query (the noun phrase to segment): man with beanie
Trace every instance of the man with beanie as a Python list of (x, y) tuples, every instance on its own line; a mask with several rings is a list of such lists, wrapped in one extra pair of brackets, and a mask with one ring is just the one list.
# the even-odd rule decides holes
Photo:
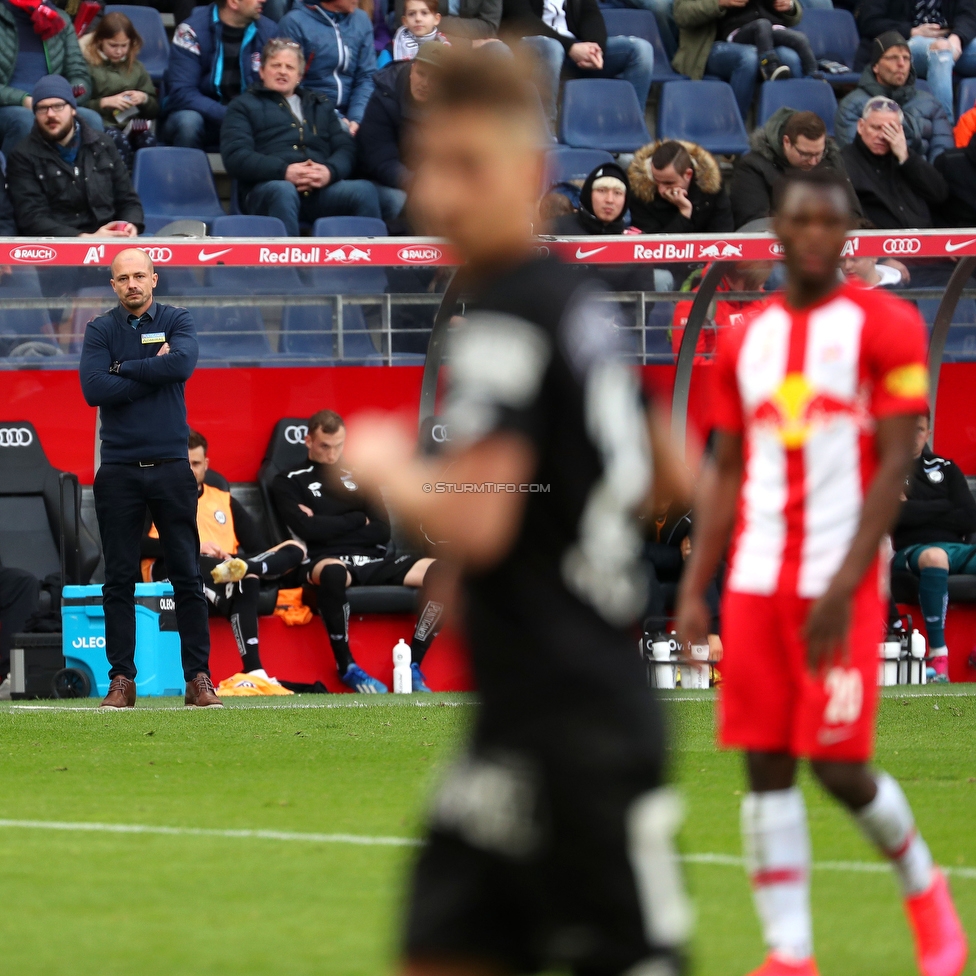
[[(37, 0), (0, 0), (0, 148), (8, 158), (17, 145), (29, 134), (34, 121), (32, 113), (32, 88), (44, 76), (52, 73), (65, 77), (81, 105), (86, 104), (91, 88), (90, 75), (69, 16), (53, 4), (42, 3)], [(101, 132), (103, 126), (99, 114), (88, 109), (80, 109), (82, 117)]]
[(953, 461), (935, 455), (927, 444), (930, 434), (929, 415), (919, 415), (916, 428), (915, 460), (903, 498), (903, 504), (893, 534), (895, 552), (892, 571), (909, 571), (918, 579), (919, 601), (924, 618), (936, 681), (948, 681), (948, 653), (944, 633), (948, 596), (948, 578), (950, 574), (976, 573), (976, 546), (967, 542), (976, 529), (976, 505), (963, 472)]
[(853, 142), (864, 107), (871, 98), (882, 95), (896, 102), (904, 114), (904, 131), (909, 148), (932, 163), (939, 154), (954, 146), (951, 122), (944, 109), (932, 94), (915, 86), (916, 75), (908, 42), (894, 29), (881, 34), (872, 42), (870, 64), (865, 67), (857, 88), (841, 100), (835, 118), (835, 137), (841, 148)]
[(953, 89), (953, 72), (962, 76), (976, 75), (976, 0), (862, 0), (858, 7), (857, 21), (863, 39), (858, 55), (866, 55), (871, 46), (871, 40), (886, 33), (897, 33), (906, 39), (917, 76), (928, 81), (933, 94), (943, 107), (948, 118), (954, 118)]
[(635, 154), (628, 171), (632, 193), (631, 212), (634, 225), (646, 234), (726, 233), (734, 229), (730, 200), (722, 185), (721, 173), (717, 162), (711, 154), (695, 143), (671, 140), (649, 143)]
[(591, 172), (585, 181), (580, 193), (580, 208), (573, 213), (560, 217), (554, 222), (553, 233), (560, 236), (596, 235), (601, 234), (615, 235), (640, 232), (625, 227), (624, 219), (628, 209), (630, 193), (627, 176), (621, 167), (614, 163), (607, 163), (599, 166)]
[(442, 592), (450, 585), (444, 561), (397, 551), (391, 540), (389, 516), (381, 503), (374, 503), (342, 460), (347, 430), (341, 416), (330, 410), (319, 410), (309, 419), (305, 443), (308, 459), (290, 470), (280, 472), (272, 481), (271, 494), (280, 520), (308, 547), (308, 583), (317, 588), (317, 602), (343, 684), (358, 693), (387, 693), (388, 687), (361, 668), (355, 661), (349, 646), (349, 605), (345, 590), (350, 586), (403, 585), (420, 589), (417, 619), (411, 643), (412, 692), (430, 692), (420, 666), (441, 625), (444, 609)]
[(9, 193), (14, 205), (18, 233), (28, 236), (65, 237), (80, 236), (135, 237), (144, 227), (143, 209), (125, 166), (112, 139), (77, 116), (77, 102), (70, 83), (60, 75), (46, 75), (33, 87), (32, 100), (35, 124), (30, 134), (7, 159), (7, 178)]

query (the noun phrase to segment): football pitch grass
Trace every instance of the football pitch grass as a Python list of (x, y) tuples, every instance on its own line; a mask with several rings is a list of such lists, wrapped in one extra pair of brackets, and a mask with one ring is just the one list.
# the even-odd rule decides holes
[[(457, 749), (473, 713), (473, 698), (457, 695), (384, 698), (340, 695), (232, 701), (223, 711), (187, 712), (176, 699), (141, 700), (135, 713), (96, 713), (93, 700), (57, 705), (17, 703), (0, 707), (0, 970), (5, 974), (139, 974), (312, 974), (367, 976), (393, 973), (402, 894), (430, 787)], [(688, 803), (681, 843), (688, 883), (698, 911), (692, 971), (703, 976), (742, 976), (762, 960), (762, 946), (739, 856), (738, 809), (743, 785), (739, 758), (715, 749), (711, 695), (668, 692), (674, 769)], [(951, 884), (971, 939), (976, 933), (976, 686), (888, 689), (880, 710), (877, 758), (904, 786), (938, 862), (952, 869)], [(915, 972), (908, 933), (894, 879), (840, 810), (804, 775), (814, 849), (813, 900), (818, 961), (823, 975), (910, 976)]]

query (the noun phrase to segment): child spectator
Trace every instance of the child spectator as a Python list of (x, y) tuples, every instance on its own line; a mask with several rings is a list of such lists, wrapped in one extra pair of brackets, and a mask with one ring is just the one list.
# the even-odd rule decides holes
[(401, 21), (402, 25), (395, 33), (391, 42), (392, 61), (414, 60), (421, 44), (432, 41), (449, 44), (449, 40), (438, 28), (441, 21), (438, 0), (405, 0), (404, 11)]
[(775, 49), (779, 47), (789, 48), (797, 54), (804, 76), (823, 77), (818, 72), (818, 65), (806, 36), (799, 31), (787, 28), (783, 14), (791, 14), (790, 21), (795, 23), (795, 14), (799, 5), (795, 0), (732, 0), (726, 8), (717, 28), (718, 37), (733, 43), (754, 45), (758, 51), (761, 71), (765, 80), (777, 80), (792, 77), (791, 68), (781, 61)]
[(89, 65), (92, 79), (91, 106), (101, 113), (106, 133), (111, 137), (128, 169), (132, 170), (135, 151), (157, 144), (150, 122), (158, 116), (159, 106), (155, 88), (146, 69), (136, 58), (142, 46), (142, 39), (127, 16), (119, 11), (105, 15), (94, 32), (81, 40), (82, 51)]

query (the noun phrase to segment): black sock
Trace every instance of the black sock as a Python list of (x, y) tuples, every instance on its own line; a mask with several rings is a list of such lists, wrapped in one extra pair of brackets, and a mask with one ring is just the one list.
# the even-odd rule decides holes
[(262, 553), (247, 559), (248, 572), (264, 578), (276, 578), (286, 574), (300, 565), (304, 558), (303, 550), (298, 545), (283, 545), (279, 549)]
[(340, 564), (328, 564), (321, 570), (318, 588), (318, 607), (324, 623), (340, 675), (344, 675), (349, 666), (354, 663), (348, 644), (349, 605), (346, 599), (346, 568)]
[(260, 587), (260, 582), (255, 576), (242, 578), (235, 586), (230, 618), (230, 622), (242, 661), (242, 669), (246, 672), (262, 669), (259, 650), (257, 605)]
[(444, 586), (440, 585), (445, 578), (446, 567), (442, 561), (434, 560), (426, 571), (418, 602), (419, 610), (414, 633), (411, 642), (411, 658), (413, 663), (421, 664), (431, 644), (441, 628), (444, 612), (444, 604), (439, 600), (432, 599), (432, 596), (441, 596)]

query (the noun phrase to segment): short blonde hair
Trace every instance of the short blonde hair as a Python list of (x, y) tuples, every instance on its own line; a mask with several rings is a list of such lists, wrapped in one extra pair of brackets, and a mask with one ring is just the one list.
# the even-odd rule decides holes
[(266, 43), (262, 51), (262, 65), (267, 63), (273, 56), (285, 50), (289, 50), (296, 54), (298, 64), (299, 74), (304, 77), (306, 63), (303, 51), (299, 43), (289, 38), (283, 37), (274, 37)]

